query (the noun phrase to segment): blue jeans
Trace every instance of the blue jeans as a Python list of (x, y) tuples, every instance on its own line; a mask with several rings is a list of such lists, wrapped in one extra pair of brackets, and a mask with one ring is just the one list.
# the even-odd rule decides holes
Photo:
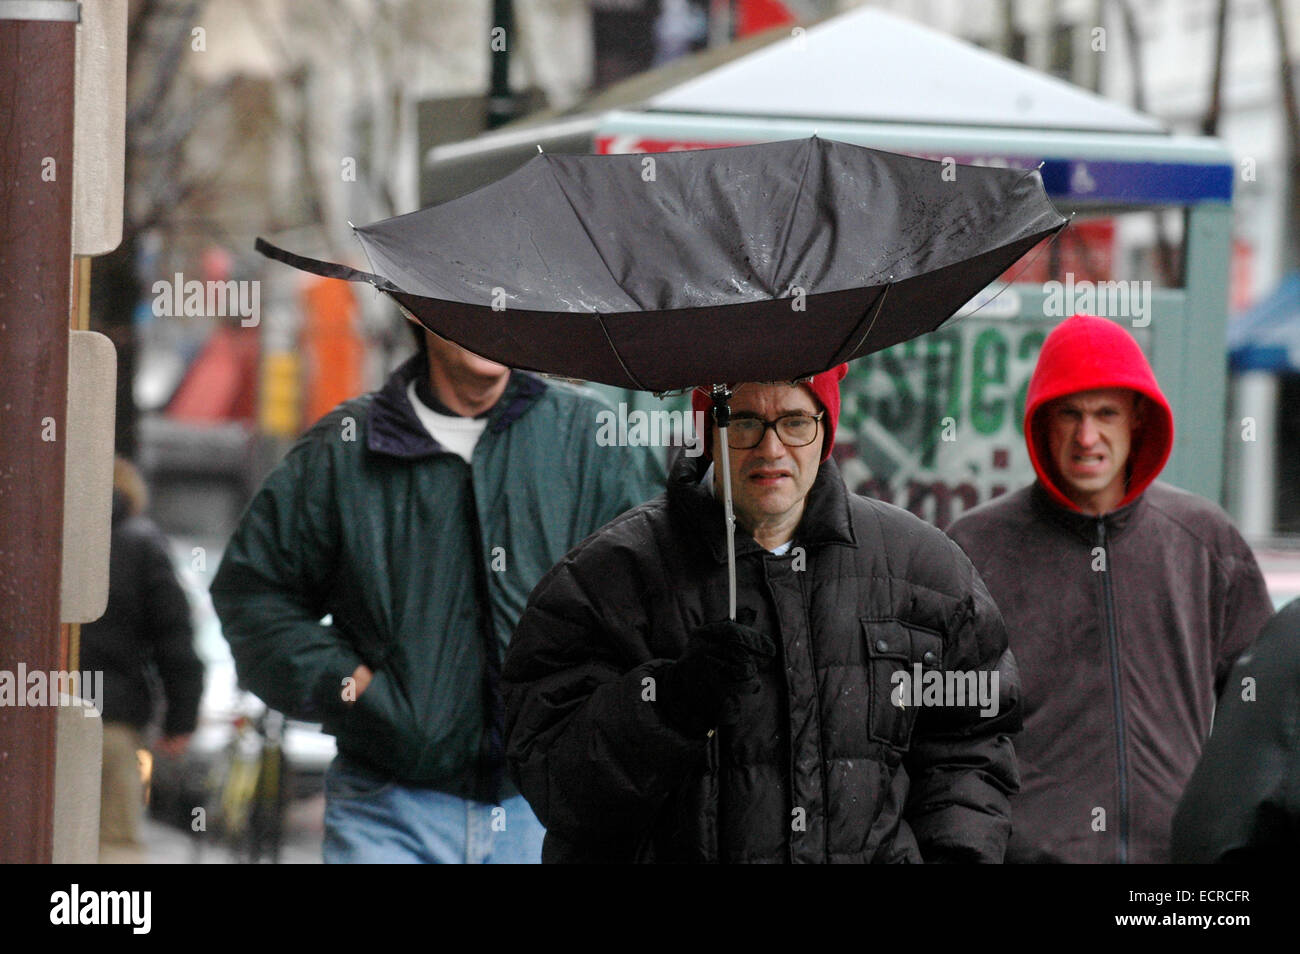
[(433, 790), (402, 785), (375, 774), (338, 754), (327, 771), (323, 853), (324, 863), (540, 863), (544, 829), (521, 795), (494, 805), (468, 800)]

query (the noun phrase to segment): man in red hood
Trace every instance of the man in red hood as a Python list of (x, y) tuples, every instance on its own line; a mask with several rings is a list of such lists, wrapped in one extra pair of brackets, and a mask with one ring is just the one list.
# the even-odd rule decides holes
[(976, 508), (956, 522), (948, 532), (970, 556), (1004, 617), (1023, 683), (1024, 729), (1015, 742), (1022, 776), (1021, 792), (1012, 801), (1013, 831), (1006, 855), (1009, 862), (1168, 862), (1172, 814), (1209, 733), (1215, 701), (1235, 660), (1272, 614), (1262, 575), (1248, 546), (1217, 505), (1155, 480), (1172, 451), (1173, 421), (1169, 406), (1139, 345), (1118, 323), (1078, 314), (1059, 325), (1046, 339), (1028, 389), (1024, 429), (1036, 483)]

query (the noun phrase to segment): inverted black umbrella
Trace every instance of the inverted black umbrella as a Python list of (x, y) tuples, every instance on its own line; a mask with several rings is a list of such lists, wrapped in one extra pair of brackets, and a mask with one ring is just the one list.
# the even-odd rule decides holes
[[(659, 154), (601, 156), (539, 155), (506, 178), (448, 203), (355, 229), (370, 263), (370, 272), (299, 256), (258, 239), (257, 248), (268, 256), (320, 275), (372, 283), (435, 333), (507, 366), (660, 393), (703, 385), (713, 387), (717, 424), (726, 427), (726, 382), (798, 380), (934, 330), (1036, 244), (1067, 223), (1047, 199), (1038, 173), (929, 161), (813, 137), (805, 140)], [(719, 443), (728, 527), (733, 528), (726, 436)]]

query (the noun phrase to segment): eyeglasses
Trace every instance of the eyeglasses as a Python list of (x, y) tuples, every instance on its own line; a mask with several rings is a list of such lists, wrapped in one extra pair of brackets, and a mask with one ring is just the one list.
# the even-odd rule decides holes
[(783, 444), (789, 447), (801, 447), (812, 443), (817, 438), (819, 422), (824, 415), (824, 411), (814, 415), (792, 414), (770, 421), (754, 417), (732, 417), (728, 429), (728, 446), (733, 449), (751, 449), (762, 443), (768, 428), (773, 428)]

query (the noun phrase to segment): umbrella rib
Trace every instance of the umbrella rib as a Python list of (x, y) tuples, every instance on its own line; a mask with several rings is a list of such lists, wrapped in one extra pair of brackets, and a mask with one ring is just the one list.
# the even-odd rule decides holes
[(606, 339), (611, 351), (629, 380), (634, 384), (637, 390), (645, 391), (652, 390), (642, 384), (640, 380), (630, 371), (613, 342), (601, 315), (598, 312), (595, 316)]
[[(1019, 277), (1028, 268), (1049, 248), (1054, 244), (1067, 227), (1072, 224), (1074, 213), (1072, 212), (1069, 218), (1053, 230), (1046, 244), (1035, 253), (1028, 261), (1023, 263), (1014, 276), (1007, 280), (999, 290), (989, 299), (962, 318), (970, 318), (999, 298)], [(1026, 252), (1021, 255), (1017, 261), (1024, 258)]]
[[(831, 368), (850, 359), (867, 339), (883, 308), (883, 304), (893, 283), (893, 276), (889, 277), (877, 302), (870, 322), (866, 330), (853, 346), (846, 352), (842, 346), (836, 357), (831, 363)], [(861, 326), (867, 317), (865, 313), (854, 330), (845, 338), (845, 343), (851, 340), (856, 328)]]
[(364, 272), (348, 266), (310, 258), (293, 253), (274, 245), (259, 236), (255, 243), (255, 250), (265, 256), (306, 272), (329, 278), (335, 278), (347, 281), (368, 283), (382, 291), (389, 291), (397, 288), (391, 281), (374, 272)]
[(793, 221), (797, 214), (800, 199), (803, 193), (808, 171), (811, 164), (812, 152), (816, 145), (809, 145), (806, 153), (804, 165), (799, 183), (786, 220), (781, 239), (779, 251), (774, 255), (774, 267), (769, 287), (773, 289), (774, 296), (780, 296), (780, 289), (777, 283), (782, 268), (788, 242), (793, 226)]
[[(546, 155), (547, 167), (557, 188), (568, 204), (578, 224), (587, 236), (593, 250), (601, 262), (614, 285), (624, 294), (625, 298), (637, 308), (644, 308), (617, 279), (583, 219), (556, 173), (550, 156)], [(630, 371), (612, 340), (601, 314), (596, 312), (595, 317), (615, 358), (628, 378), (635, 386), (637, 390), (651, 390), (642, 384), (638, 377)]]

